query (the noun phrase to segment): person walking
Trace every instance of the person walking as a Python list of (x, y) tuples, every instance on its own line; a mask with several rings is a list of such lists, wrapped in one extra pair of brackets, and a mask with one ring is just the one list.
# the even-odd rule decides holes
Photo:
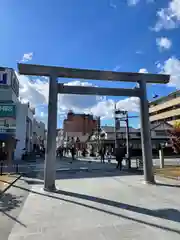
[(71, 152), (72, 160), (75, 160), (75, 146), (73, 145), (71, 149)]
[(122, 168), (122, 162), (125, 155), (125, 148), (122, 146), (120, 146), (116, 148), (116, 158), (117, 164), (116, 168), (118, 169), (119, 168), (121, 172)]
[(103, 148), (105, 147), (101, 148), (99, 153), (100, 155), (101, 163), (105, 163), (105, 148)]
[(109, 163), (111, 163), (112, 149), (109, 147), (107, 154), (108, 162)]

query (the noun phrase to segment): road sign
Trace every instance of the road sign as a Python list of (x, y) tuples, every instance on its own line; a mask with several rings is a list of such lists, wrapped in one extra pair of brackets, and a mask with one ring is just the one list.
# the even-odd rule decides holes
[(5, 118), (3, 117), (15, 118), (16, 116), (16, 106), (12, 104), (0, 104), (0, 119), (1, 117)]

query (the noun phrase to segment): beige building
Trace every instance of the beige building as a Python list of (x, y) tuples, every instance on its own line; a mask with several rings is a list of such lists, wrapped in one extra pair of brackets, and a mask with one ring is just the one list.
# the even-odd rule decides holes
[(159, 123), (164, 121), (172, 125), (176, 122), (174, 121), (180, 120), (180, 90), (173, 92), (168, 95), (164, 97), (159, 98), (149, 103), (149, 110), (150, 122), (153, 123)]

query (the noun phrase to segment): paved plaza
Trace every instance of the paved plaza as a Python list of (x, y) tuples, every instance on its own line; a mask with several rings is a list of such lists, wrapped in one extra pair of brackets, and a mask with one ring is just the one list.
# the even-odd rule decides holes
[[(67, 170), (87, 169), (91, 170), (98, 169), (106, 170), (108, 169), (110, 170), (115, 168), (117, 163), (115, 159), (114, 158), (112, 159), (110, 164), (109, 164), (107, 159), (105, 160), (105, 164), (102, 164), (99, 158), (87, 157), (85, 158), (81, 157), (74, 161), (69, 157), (65, 157), (61, 159), (57, 157), (56, 164), (56, 170), (66, 171)], [(44, 171), (44, 160), (42, 159), (35, 162), (18, 162), (18, 171), (22, 173), (24, 173), (34, 171)], [(165, 166), (180, 166), (180, 162), (179, 158), (166, 158), (165, 161)], [(160, 163), (159, 159), (153, 159), (153, 165), (159, 167)], [(137, 164), (135, 159), (132, 159), (131, 163), (132, 167), (132, 168), (136, 168)], [(15, 173), (16, 171), (16, 163), (12, 169)], [(6, 168), (4, 166), (3, 171), (7, 172), (6, 171)]]
[[(154, 239), (165, 240), (167, 239), (180, 240), (180, 205), (179, 201), (180, 183), (172, 180), (157, 179), (157, 185), (145, 185), (143, 182), (143, 176), (131, 175), (124, 173), (114, 174), (110, 173), (95, 175), (89, 172), (78, 172), (76, 178), (72, 178), (73, 174), (67, 174), (66, 177), (61, 173), (57, 178), (56, 185), (58, 189), (56, 193), (48, 193), (43, 190), (42, 180), (35, 179), (31, 179), (33, 184), (31, 190), (27, 190), (29, 194), (19, 215), (16, 220), (8, 239), (11, 240), (33, 240), (60, 239), (64, 240), (89, 239), (107, 239), (111, 240), (122, 239), (131, 239), (135, 240)], [(18, 185), (13, 187), (18, 189)]]

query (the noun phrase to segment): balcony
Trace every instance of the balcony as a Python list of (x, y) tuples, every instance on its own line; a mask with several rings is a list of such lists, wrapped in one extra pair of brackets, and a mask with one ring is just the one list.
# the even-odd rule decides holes
[(159, 104), (155, 106), (150, 106), (149, 111), (149, 113), (157, 112), (163, 109), (165, 110), (167, 108), (175, 106), (180, 104), (180, 97), (176, 97), (178, 98), (175, 98), (171, 100), (165, 102), (161, 104)]
[(150, 122), (155, 121), (162, 120), (166, 120), (168, 121), (172, 120), (174, 119), (170, 119), (168, 120), (168, 118), (169, 118), (177, 116), (179, 116), (179, 120), (180, 118), (180, 108), (178, 109), (176, 109), (169, 111), (161, 113), (151, 116), (150, 117)]

